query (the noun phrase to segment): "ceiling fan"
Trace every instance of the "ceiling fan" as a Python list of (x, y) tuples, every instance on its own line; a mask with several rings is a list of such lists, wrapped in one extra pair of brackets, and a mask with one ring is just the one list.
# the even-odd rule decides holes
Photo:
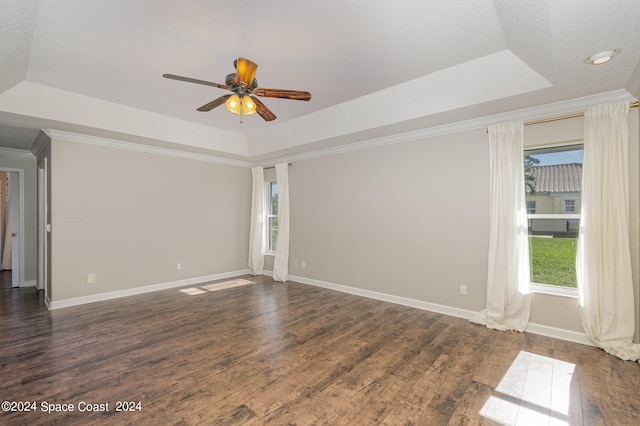
[(242, 120), (242, 116), (257, 113), (266, 121), (276, 120), (276, 116), (255, 96), (309, 101), (312, 97), (309, 92), (301, 91), (265, 88), (260, 88), (255, 77), (258, 65), (250, 60), (243, 58), (239, 58), (233, 62), (237, 72), (226, 75), (225, 85), (171, 74), (163, 74), (164, 78), (211, 86), (231, 91), (233, 94), (224, 95), (196, 109), (202, 112), (210, 111), (224, 103), (229, 111), (240, 115)]

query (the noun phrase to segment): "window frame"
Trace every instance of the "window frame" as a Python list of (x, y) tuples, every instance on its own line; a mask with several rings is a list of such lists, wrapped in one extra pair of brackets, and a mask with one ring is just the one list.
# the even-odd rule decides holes
[[(529, 287), (529, 292), (571, 298), (578, 298), (578, 291), (577, 287), (568, 287), (559, 285), (533, 282), (530, 278)], [(584, 141), (580, 140), (576, 141), (536, 146), (525, 146), (523, 153), (523, 159), (533, 151), (549, 148), (567, 148), (579, 146), (584, 150)], [(574, 219), (581, 220), (581, 213), (536, 214), (529, 214), (525, 204), (527, 222), (534, 219), (563, 219), (570, 220)], [(529, 262), (532, 263), (531, 253), (529, 253)], [(574, 208), (577, 207), (574, 198)], [(564, 210), (564, 202), (563, 204), (563, 212)]]
[[(277, 183), (276, 179), (265, 181), (265, 219), (264, 223), (265, 231), (264, 233), (265, 237), (265, 254), (275, 255), (276, 245), (277, 241), (272, 243), (271, 234), (274, 229), (272, 225), (272, 219), (278, 219), (278, 210), (274, 213), (272, 210), (273, 192), (273, 185)], [(278, 229), (276, 225), (275, 230)], [(279, 195), (279, 188), (278, 193)]]

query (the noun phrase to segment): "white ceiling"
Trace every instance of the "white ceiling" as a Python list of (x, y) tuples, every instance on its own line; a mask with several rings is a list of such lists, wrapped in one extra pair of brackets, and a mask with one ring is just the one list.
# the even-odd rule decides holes
[[(371, 0), (273, 1), (69, 0), (0, 0), (0, 146), (29, 150), (38, 129), (53, 129), (240, 159), (259, 160), (484, 117), (614, 91), (624, 97), (640, 97), (640, 1), (636, 0), (435, 0), (375, 1)], [(279, 118), (266, 123), (257, 115), (246, 117), (243, 124), (222, 106), (202, 114), (196, 108), (226, 93), (223, 89), (164, 79), (162, 73), (171, 73), (224, 84), (225, 76), (233, 71), (233, 60), (241, 55), (259, 64), (256, 78), (262, 87), (311, 91), (313, 98), (308, 102), (268, 98), (261, 99)], [(596, 67), (583, 63), (585, 57), (610, 47), (623, 50), (611, 63)]]

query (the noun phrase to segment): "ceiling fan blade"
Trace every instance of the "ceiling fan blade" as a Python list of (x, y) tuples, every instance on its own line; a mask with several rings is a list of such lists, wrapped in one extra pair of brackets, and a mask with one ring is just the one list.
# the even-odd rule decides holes
[(276, 116), (258, 99), (254, 96), (251, 96), (251, 100), (252, 98), (256, 104), (256, 112), (266, 121), (272, 121), (276, 119)]
[(258, 66), (257, 64), (247, 59), (243, 58), (239, 58), (236, 62), (236, 84), (243, 88), (249, 88), (252, 84), (255, 77)]
[(298, 100), (309, 101), (311, 98), (311, 93), (304, 91), (287, 90), (281, 89), (257, 88), (252, 92), (256, 95), (265, 97), (280, 98)]
[(197, 110), (202, 112), (206, 112), (211, 110), (225, 103), (228, 98), (233, 95), (229, 94), (220, 97), (198, 108)]
[(192, 78), (186, 77), (170, 74), (163, 74), (164, 78), (176, 80), (193, 83), (198, 84), (206, 85), (215, 87), (228, 90), (232, 90), (228, 86), (212, 82), (205, 81)]

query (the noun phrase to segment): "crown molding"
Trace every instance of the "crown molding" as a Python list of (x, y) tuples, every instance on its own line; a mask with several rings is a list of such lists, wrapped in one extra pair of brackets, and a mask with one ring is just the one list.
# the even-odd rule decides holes
[(530, 108), (523, 109), (487, 117), (493, 119), (490, 124), (494, 124), (500, 122), (516, 120), (528, 121), (532, 121), (550, 118), (559, 116), (585, 112), (588, 108), (594, 105), (619, 101), (627, 101), (631, 102), (638, 101), (634, 97), (625, 90), (622, 89), (603, 93), (544, 105)]
[[(299, 161), (408, 142), (450, 134), (481, 129), (486, 129), (489, 125), (501, 122), (519, 120), (530, 121), (548, 118), (561, 115), (583, 112), (592, 105), (622, 100), (632, 102), (637, 100), (625, 90), (617, 90), (609, 92), (579, 98), (484, 117), (387, 136), (369, 139), (353, 143), (296, 154), (263, 161), (239, 160), (173, 149), (157, 147), (135, 143), (50, 129), (43, 131), (51, 138), (56, 138), (108, 147), (194, 160), (249, 168), (256, 166), (261, 166), (283, 162)], [(29, 151), (14, 150), (3, 148), (0, 154), (15, 155), (25, 156), (32, 155)]]
[(345, 145), (322, 149), (278, 158), (256, 163), (256, 165), (262, 165), (283, 162), (299, 161), (345, 153), (384, 146), (430, 138), (438, 136), (480, 129), (484, 129), (491, 124), (514, 120), (531, 121), (562, 115), (583, 112), (589, 107), (601, 103), (613, 102), (621, 100), (632, 102), (637, 101), (626, 90), (617, 90), (600, 94), (534, 107), (513, 111), (445, 125), (422, 129), (415, 131), (366, 140)]
[(23, 150), (8, 148), (0, 147), (0, 155), (8, 156), (21, 157), (34, 157), (34, 156), (31, 152), (27, 150)]
[(252, 167), (253, 163), (249, 161), (232, 159), (210, 155), (190, 152), (176, 149), (163, 148), (106, 138), (49, 129), (42, 130), (52, 139), (62, 139), (74, 142), (96, 145), (106, 147), (133, 151), (167, 156), (185, 159), (195, 160), (227, 165), (245, 167)]

